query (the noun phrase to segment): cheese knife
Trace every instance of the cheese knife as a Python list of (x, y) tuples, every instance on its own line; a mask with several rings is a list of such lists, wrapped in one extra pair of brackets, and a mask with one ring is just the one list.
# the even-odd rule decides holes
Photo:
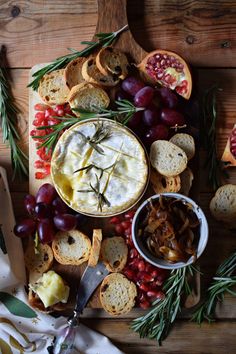
[(81, 278), (78, 289), (76, 299), (76, 304), (74, 309), (73, 314), (68, 320), (68, 326), (63, 329), (56, 337), (53, 347), (52, 354), (68, 354), (72, 352), (74, 346), (74, 342), (76, 333), (76, 329), (80, 323), (79, 318), (83, 311), (89, 299), (95, 290), (102, 281), (109, 273), (105, 266), (102, 262), (99, 262), (96, 267), (87, 266)]

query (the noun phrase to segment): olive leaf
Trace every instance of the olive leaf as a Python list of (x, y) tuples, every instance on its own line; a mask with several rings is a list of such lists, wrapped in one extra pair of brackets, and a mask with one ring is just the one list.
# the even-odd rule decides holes
[(27, 318), (33, 318), (37, 317), (37, 315), (35, 311), (33, 310), (27, 305), (22, 301), (18, 299), (12, 295), (8, 293), (0, 291), (0, 300), (3, 304), (8, 310), (11, 313), (16, 316)]

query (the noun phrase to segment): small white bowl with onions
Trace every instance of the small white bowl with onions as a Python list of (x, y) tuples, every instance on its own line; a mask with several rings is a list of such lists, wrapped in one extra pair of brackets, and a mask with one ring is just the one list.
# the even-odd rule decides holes
[(201, 208), (190, 198), (178, 193), (164, 193), (154, 195), (143, 202), (136, 212), (132, 224), (132, 238), (135, 246), (144, 259), (153, 265), (162, 268), (171, 270), (181, 268), (194, 263), (202, 254), (207, 244), (208, 238), (208, 224), (205, 216)]

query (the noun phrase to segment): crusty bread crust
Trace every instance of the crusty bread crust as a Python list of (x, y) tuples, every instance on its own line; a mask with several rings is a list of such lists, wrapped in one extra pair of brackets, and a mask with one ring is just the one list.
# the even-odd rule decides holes
[(103, 47), (99, 52), (96, 57), (96, 63), (97, 67), (102, 74), (104, 75), (108, 75), (111, 73), (117, 75), (120, 79), (124, 80), (125, 78), (128, 74), (128, 70), (129, 64), (126, 55), (118, 50), (112, 47)]
[(210, 209), (211, 213), (215, 219), (228, 223), (229, 223), (234, 227), (236, 223), (236, 185), (231, 184), (227, 184), (225, 185), (220, 187), (216, 192), (210, 203)]
[(181, 184), (180, 193), (186, 195), (184, 196), (188, 196), (191, 188), (194, 177), (192, 170), (188, 167), (178, 176), (180, 176)]
[(88, 265), (92, 267), (95, 267), (97, 264), (99, 260), (101, 247), (102, 237), (102, 229), (94, 229), (93, 232), (93, 236), (92, 245), (89, 258), (88, 261)]
[(169, 141), (176, 145), (180, 148), (185, 151), (186, 155), (187, 155), (188, 161), (194, 157), (195, 153), (195, 143), (193, 138), (191, 135), (184, 133), (178, 133), (174, 135)]
[(101, 257), (107, 269), (111, 272), (119, 272), (125, 267), (127, 260), (128, 253), (128, 249), (123, 237), (115, 236), (116, 237), (107, 238), (102, 241), (101, 252)]
[(71, 88), (85, 81), (82, 75), (81, 69), (82, 71), (82, 66), (86, 58), (82, 57), (80, 57), (75, 59), (68, 64), (65, 69), (65, 78), (66, 84), (70, 90)]
[(170, 192), (171, 193), (176, 193), (180, 190), (181, 186), (180, 176), (179, 175), (171, 177), (167, 177), (160, 174), (153, 168), (151, 170), (150, 177), (150, 181), (153, 189), (157, 194), (162, 193)]
[(43, 101), (50, 105), (64, 104), (67, 102), (67, 98), (69, 93), (69, 89), (66, 84), (64, 73), (64, 69), (59, 69), (61, 70), (56, 70), (44, 75), (42, 79), (40, 81), (38, 92), (41, 97)]

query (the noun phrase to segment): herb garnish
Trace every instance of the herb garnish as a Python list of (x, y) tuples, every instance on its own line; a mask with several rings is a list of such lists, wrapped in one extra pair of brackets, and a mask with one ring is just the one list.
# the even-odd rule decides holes
[(128, 25), (127, 25), (116, 31), (108, 33), (98, 33), (94, 35), (99, 40), (95, 41), (84, 41), (80, 43), (88, 46), (81, 51), (77, 51), (71, 48), (68, 48), (72, 53), (56, 58), (56, 60), (37, 71), (32, 76), (36, 78), (27, 86), (33, 88), (33, 90), (37, 90), (39, 86), (40, 81), (45, 74), (63, 68), (69, 63), (73, 60), (79, 57), (86, 57), (93, 52), (95, 48), (101, 47), (105, 47), (111, 45), (120, 33), (128, 29)]
[(216, 306), (218, 301), (223, 301), (225, 293), (228, 293), (236, 297), (236, 292), (231, 289), (232, 287), (236, 285), (236, 250), (232, 255), (225, 260), (219, 267), (216, 272), (216, 274), (211, 283), (207, 291), (207, 298), (201, 305), (193, 314), (192, 321), (196, 322), (200, 325), (204, 320), (208, 320), (208, 322), (214, 321), (214, 317)]
[[(18, 142), (20, 138), (16, 128), (17, 120), (17, 115), (19, 112), (18, 108), (16, 107), (9, 87), (8, 78), (6, 70), (2, 67), (0, 67), (0, 116), (2, 131), (2, 138), (4, 143), (8, 142), (10, 146), (11, 152), (11, 158), (13, 169), (13, 180), (18, 173), (19, 177), (23, 175), (28, 176), (28, 171), (27, 162), (28, 158), (19, 146)], [(4, 53), (2, 47), (0, 55)]]
[(94, 164), (90, 164), (81, 168), (76, 170), (76, 171), (73, 172), (74, 174), (78, 172), (86, 170), (84, 171), (87, 171), (84, 173), (88, 173), (92, 168), (94, 168), (100, 171), (100, 174), (99, 179), (101, 179), (103, 175), (104, 171), (106, 171), (111, 168), (114, 167), (115, 163), (105, 168), (100, 167)]
[(165, 295), (165, 299), (158, 299), (154, 301), (151, 310), (145, 315), (134, 320), (133, 321), (131, 327), (134, 331), (139, 333), (140, 337), (147, 337), (151, 339), (156, 339), (161, 346), (163, 340), (167, 337), (174, 322), (178, 313), (181, 311), (181, 297), (183, 294), (188, 295), (192, 292), (188, 281), (188, 277), (193, 275), (197, 270), (196, 268), (191, 265), (176, 270), (172, 270), (170, 276), (165, 282), (163, 288)]
[(92, 137), (86, 136), (81, 132), (77, 132), (81, 137), (84, 141), (86, 143), (87, 143), (97, 151), (98, 153), (103, 154), (104, 152), (104, 150), (100, 147), (97, 145), (111, 136), (111, 132), (109, 128), (110, 127), (104, 127), (104, 124), (99, 121), (97, 122), (99, 123), (94, 123), (95, 129), (96, 129), (94, 134)]

